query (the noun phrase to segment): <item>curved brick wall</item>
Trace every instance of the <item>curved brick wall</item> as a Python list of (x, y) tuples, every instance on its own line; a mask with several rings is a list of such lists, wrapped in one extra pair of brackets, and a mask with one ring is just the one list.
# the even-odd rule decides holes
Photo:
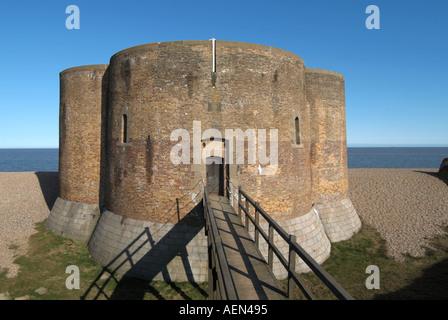
[[(193, 121), (201, 121), (201, 131), (211, 128), (219, 129), (224, 136), (225, 129), (256, 129), (278, 129), (278, 156), (279, 166), (276, 174), (272, 176), (260, 176), (257, 165), (247, 165), (247, 152), (244, 165), (231, 164), (227, 169), (234, 185), (240, 185), (272, 215), (280, 215), (288, 229), (307, 241), (305, 246), (320, 263), (327, 258), (330, 249), (329, 242), (315, 216), (311, 215), (310, 128), (308, 121), (309, 113), (305, 95), (305, 68), (303, 60), (296, 55), (280, 49), (252, 44), (222, 41), (217, 41), (216, 58), (216, 73), (212, 73), (212, 46), (210, 41), (181, 41), (138, 46), (119, 52), (111, 58), (109, 70), (108, 133), (107, 148), (106, 206), (108, 213), (101, 218), (89, 245), (92, 256), (103, 264), (108, 263), (125, 247), (142, 232), (141, 224), (170, 224), (167, 209), (173, 207), (176, 198), (183, 198), (205, 175), (205, 163), (173, 165), (170, 160), (170, 150), (176, 144), (169, 138), (174, 129), (187, 129), (193, 139)], [(180, 220), (195, 204), (181, 203)], [(300, 119), (300, 144), (296, 141), (295, 118)], [(198, 251), (206, 251), (206, 244), (193, 240)], [(152, 259), (165, 259), (161, 251), (153, 251)], [(123, 133), (125, 117), (127, 122), (126, 140)], [(194, 272), (202, 279), (202, 270)], [(172, 226), (170, 234), (175, 234), (177, 229)], [(126, 223), (135, 226), (126, 228)], [(162, 240), (155, 237), (155, 243)], [(189, 227), (199, 228), (200, 224)], [(315, 218), (311, 224), (309, 217)]]
[[(286, 215), (291, 218), (304, 215), (311, 210), (311, 178), (309, 168), (309, 111), (306, 104), (305, 89), (305, 66), (303, 61), (299, 56), (283, 50), (271, 47), (234, 42), (219, 42), (217, 44), (217, 76), (216, 87), (222, 112), (222, 124), (225, 128), (258, 129), (278, 129), (278, 169), (275, 175), (260, 175), (257, 166), (238, 166), (232, 176), (232, 167), (230, 176), (254, 199), (262, 204), (264, 209), (272, 215)], [(301, 139), (300, 144), (296, 144), (295, 137), (295, 117), (300, 118), (300, 131)]]
[(348, 191), (347, 160), (346, 125), (345, 114), (345, 85), (343, 76), (335, 72), (317, 69), (306, 69), (307, 100), (310, 108), (311, 138), (311, 164), (313, 201), (320, 216), (329, 238), (332, 242), (348, 239), (361, 227), (361, 223), (349, 198)]
[(102, 170), (101, 157), (105, 132), (102, 125), (105, 112), (105, 98), (107, 81), (103, 78), (108, 65), (94, 65), (71, 68), (60, 72), (60, 124), (59, 163), (59, 186), (60, 198), (52, 210), (46, 226), (56, 233), (65, 235), (79, 241), (87, 242), (95, 226), (99, 213), (101, 181), (100, 176)]
[[(180, 41), (139, 46), (121, 51), (113, 56), (110, 61), (108, 158), (107, 195), (107, 209), (116, 214), (139, 220), (157, 221), (163, 213), (162, 208), (170, 207), (177, 196), (181, 197), (205, 175), (205, 164), (195, 165), (173, 165), (170, 160), (170, 150), (176, 144), (170, 140), (170, 133), (176, 129), (187, 129), (193, 140), (193, 121), (201, 121), (201, 129), (216, 128), (224, 134), (224, 129), (278, 129), (279, 141), (279, 166), (276, 176), (260, 176), (256, 165), (230, 165), (230, 176), (258, 201), (262, 202), (265, 209), (272, 214), (289, 214), (296, 217), (305, 214), (311, 210), (311, 180), (309, 168), (309, 138), (308, 113), (305, 96), (305, 67), (301, 58), (286, 51), (266, 46), (224, 41), (217, 41), (216, 60), (216, 74), (212, 74), (212, 46), (210, 41)], [(303, 138), (300, 145), (294, 145), (294, 117), (300, 117), (302, 121), (301, 132)], [(122, 137), (123, 115), (126, 115), (128, 126), (126, 143)]]
[[(82, 66), (61, 71), (60, 142), (60, 196), (47, 221), (47, 226), (55, 232), (88, 243), (92, 257), (106, 266), (117, 258), (111, 267), (119, 267), (119, 273), (151, 279), (206, 281), (206, 245), (202, 229), (203, 223), (193, 209), (198, 204), (202, 179), (206, 180), (206, 164), (193, 164), (193, 144), (204, 148), (201, 138), (194, 140), (193, 123), (200, 120), (201, 132), (211, 128), (219, 129), (224, 137), (225, 129), (256, 129), (278, 129), (278, 169), (274, 175), (260, 175), (258, 164), (249, 166), (246, 143), (244, 164), (231, 164), (224, 169), (235, 185), (240, 186), (289, 232), (296, 235), (299, 243), (321, 264), (330, 254), (330, 241), (345, 240), (360, 228), (360, 221), (348, 197), (346, 146), (344, 80), (341, 75), (330, 71), (305, 68), (303, 60), (295, 54), (268, 46), (226, 41), (216, 41), (216, 72), (212, 72), (212, 41), (179, 41), (143, 45), (120, 51), (111, 58), (110, 65)], [(190, 164), (174, 165), (170, 159), (170, 153), (177, 141), (171, 141), (171, 133), (177, 129), (187, 129), (191, 138)], [(277, 275), (283, 276), (279, 262), (275, 267)], [(298, 260), (298, 271), (307, 270)], [(101, 206), (106, 210), (98, 220)], [(180, 198), (178, 213), (176, 199)]]
[(102, 117), (105, 107), (103, 107), (105, 95), (103, 88), (105, 84), (103, 78), (108, 65), (95, 65), (71, 68), (60, 73), (60, 140), (59, 169), (60, 197), (70, 201), (91, 204), (98, 204), (100, 188), (102, 128)]

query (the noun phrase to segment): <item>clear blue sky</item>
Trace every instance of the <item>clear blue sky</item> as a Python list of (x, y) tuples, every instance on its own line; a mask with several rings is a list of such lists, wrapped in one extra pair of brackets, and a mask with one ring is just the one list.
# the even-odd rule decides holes
[[(398, 146), (403, 145), (448, 145), (448, 0), (413, 1), (381, 0), (248, 1), (144, 0), (115, 1), (93, 0), (71, 0), (27, 1), (2, 1), (0, 13), (0, 111), (0, 148), (23, 147), (58, 147), (59, 72), (67, 68), (80, 65), (109, 63), (110, 57), (119, 50), (146, 43), (180, 40), (207, 40), (213, 37), (219, 40), (240, 41), (274, 46), (296, 53), (304, 59), (307, 67), (328, 69), (342, 73), (346, 80), (347, 137), (349, 146), (370, 145)], [(366, 7), (372, 3), (380, 8), (380, 30), (369, 30), (365, 27)], [(68, 15), (64, 10), (72, 3), (80, 8), (80, 30), (68, 30), (64, 24)]]

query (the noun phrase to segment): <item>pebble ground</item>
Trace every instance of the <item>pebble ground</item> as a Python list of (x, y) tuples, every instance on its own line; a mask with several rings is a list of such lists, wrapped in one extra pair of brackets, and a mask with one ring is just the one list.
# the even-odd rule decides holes
[(13, 263), (14, 259), (21, 255), (25, 254), (28, 247), (28, 240), (31, 235), (36, 232), (35, 228), (35, 224), (44, 220), (48, 217), (52, 205), (57, 197), (58, 187), (58, 182), (57, 173), (49, 172), (22, 172), (16, 173), (0, 172), (0, 269), (8, 269), (7, 277), (16, 277), (18, 270), (18, 266)]
[[(443, 227), (448, 227), (448, 181), (440, 179), (436, 176), (437, 169), (348, 169), (350, 197), (362, 221), (376, 229), (387, 242), (389, 254), (397, 260), (403, 260), (403, 255), (420, 256), (425, 255), (425, 248), (434, 237), (444, 234)], [(8, 269), (7, 277), (17, 276), (18, 266), (13, 263), (15, 258), (26, 253), (29, 238), (35, 231), (35, 223), (40, 222), (46, 219), (57, 196), (58, 189), (57, 173), (34, 172), (14, 173), (0, 172), (0, 269)]]
[(430, 247), (430, 242), (432, 238), (445, 234), (443, 228), (448, 226), (448, 180), (444, 180), (437, 177), (437, 169), (348, 169), (350, 197), (361, 220), (376, 229), (387, 242), (389, 255), (398, 260), (403, 262), (403, 255), (418, 257), (424, 256), (426, 247)]

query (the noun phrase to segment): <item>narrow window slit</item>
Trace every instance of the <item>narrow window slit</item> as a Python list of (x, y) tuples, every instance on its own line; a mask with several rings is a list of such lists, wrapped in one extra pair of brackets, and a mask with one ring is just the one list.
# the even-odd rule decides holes
[(300, 124), (299, 119), (297, 116), (295, 119), (295, 143), (298, 145), (300, 145), (301, 142), (300, 137)]
[(122, 143), (127, 143), (128, 141), (128, 121), (127, 116), (128, 115), (124, 114), (122, 116)]

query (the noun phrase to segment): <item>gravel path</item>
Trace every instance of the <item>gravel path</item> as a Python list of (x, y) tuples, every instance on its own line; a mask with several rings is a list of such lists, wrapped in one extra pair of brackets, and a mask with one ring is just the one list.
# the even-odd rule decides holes
[(49, 172), (22, 172), (18, 173), (0, 172), (0, 270), (5, 268), (8, 269), (7, 277), (13, 277), (17, 275), (18, 269), (17, 265), (13, 264), (13, 260), (18, 256), (25, 254), (27, 249), (28, 239), (35, 231), (35, 224), (42, 221), (48, 217), (51, 208), (57, 196), (58, 182), (57, 173)]
[(425, 246), (429, 247), (430, 240), (436, 236), (444, 234), (442, 227), (448, 226), (448, 180), (439, 179), (436, 174), (438, 169), (348, 169), (350, 197), (359, 215), (365, 223), (375, 228), (387, 242), (389, 254), (397, 260), (402, 261), (405, 254), (416, 257), (425, 255)]

